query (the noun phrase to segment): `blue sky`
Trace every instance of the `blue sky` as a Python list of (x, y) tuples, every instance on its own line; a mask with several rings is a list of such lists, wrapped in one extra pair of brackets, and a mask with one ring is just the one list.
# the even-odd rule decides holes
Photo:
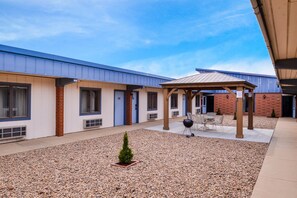
[(14, 46), (54, 54), (93, 62), (136, 70), (165, 76), (178, 77), (194, 73), (195, 67), (204, 68), (229, 70), (269, 74), (275, 74), (273, 69), (264, 40), (249, 0), (244, 1), (228, 0), (212, 0), (207, 1), (189, 0), (87, 0), (51, 0), (47, 1), (33, 0), (0, 0), (0, 44)]

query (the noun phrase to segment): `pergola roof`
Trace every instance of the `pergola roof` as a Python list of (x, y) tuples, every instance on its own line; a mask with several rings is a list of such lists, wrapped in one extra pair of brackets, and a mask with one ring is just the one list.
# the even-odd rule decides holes
[(167, 88), (189, 88), (210, 89), (223, 89), (223, 87), (227, 87), (231, 89), (235, 89), (240, 86), (245, 88), (252, 89), (253, 89), (257, 86), (251, 83), (250, 83), (245, 80), (228, 75), (216, 72), (213, 72), (209, 73), (200, 73), (193, 75), (174, 80), (162, 83), (162, 87)]

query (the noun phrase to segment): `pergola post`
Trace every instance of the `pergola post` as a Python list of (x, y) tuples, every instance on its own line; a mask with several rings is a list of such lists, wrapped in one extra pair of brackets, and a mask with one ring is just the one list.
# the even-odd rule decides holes
[(169, 101), (168, 103), (169, 99), (168, 96), (167, 98), (169, 91), (167, 88), (164, 88), (163, 91), (163, 118), (164, 116), (163, 120), (164, 126), (163, 124), (163, 129), (165, 130), (169, 130)]
[(192, 113), (192, 90), (188, 90), (186, 94), (187, 102), (187, 113)]
[(248, 128), (249, 130), (253, 130), (254, 126), (253, 128), (253, 109), (254, 107), (253, 108), (254, 103), (253, 105), (254, 101), (254, 97), (253, 90), (249, 90), (248, 97)]
[(237, 125), (236, 134), (236, 138), (242, 138), (244, 137), (243, 132), (243, 87), (237, 87), (237, 112), (236, 110), (237, 117), (236, 115), (237, 119)]

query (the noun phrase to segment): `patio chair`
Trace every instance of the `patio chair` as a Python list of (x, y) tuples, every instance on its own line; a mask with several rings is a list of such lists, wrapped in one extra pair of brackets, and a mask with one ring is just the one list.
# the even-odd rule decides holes
[(193, 120), (192, 119), (192, 113), (188, 112), (187, 113), (187, 119)]
[(214, 127), (213, 128), (217, 129), (218, 126), (220, 126), (223, 131), (223, 122), (224, 116), (222, 115), (219, 116), (216, 116), (214, 122), (213, 122), (210, 124)]
[[(206, 123), (205, 119), (203, 115), (198, 115), (197, 114), (196, 119), (197, 130), (202, 129), (202, 131), (204, 131), (206, 127), (206, 125), (205, 127)], [(203, 125), (203, 126), (199, 128), (199, 124), (202, 125)]]

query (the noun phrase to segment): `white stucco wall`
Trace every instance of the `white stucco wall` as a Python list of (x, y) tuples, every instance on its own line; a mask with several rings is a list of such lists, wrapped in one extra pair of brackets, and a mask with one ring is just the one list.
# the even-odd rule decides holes
[(27, 128), (27, 134), (26, 138), (29, 139), (42, 137), (51, 136), (55, 135), (55, 108), (56, 110), (55, 101), (56, 90), (55, 87), (55, 80), (50, 78), (45, 78), (26, 76), (21, 75), (5, 74), (0, 74), (0, 82), (22, 83), (31, 84), (31, 119), (29, 120), (0, 122), (0, 127), (8, 127), (21, 126), (25, 125)]
[[(64, 97), (65, 102), (64, 107), (64, 129), (65, 133), (67, 133), (83, 131), (83, 120), (86, 119), (102, 118), (102, 124), (103, 124), (101, 128), (114, 126), (114, 90), (126, 90), (126, 85), (114, 84), (108, 83), (104, 83), (88, 81), (79, 81), (81, 82), (70, 84), (65, 86), (65, 93)], [(80, 97), (80, 87), (101, 88), (101, 115), (80, 115), (79, 103)]]

